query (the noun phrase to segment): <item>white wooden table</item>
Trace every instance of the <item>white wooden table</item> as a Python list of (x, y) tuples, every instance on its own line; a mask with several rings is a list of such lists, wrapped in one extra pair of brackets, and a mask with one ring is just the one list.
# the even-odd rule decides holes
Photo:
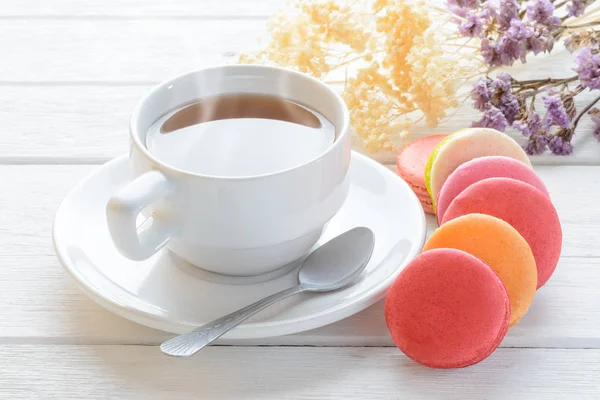
[[(468, 369), (445, 371), (426, 369), (408, 360), (393, 345), (384, 322), (382, 302), (337, 324), (300, 334), (258, 341), (230, 343), (206, 349), (200, 357), (182, 360), (161, 356), (157, 345), (170, 335), (140, 326), (107, 312), (80, 293), (56, 260), (51, 243), (51, 225), (57, 206), (69, 190), (98, 165), (127, 151), (127, 119), (137, 99), (154, 84), (186, 70), (234, 60), (237, 53), (254, 41), (280, 0), (89, 0), (7, 0), (0, 2), (0, 155), (0, 382), (0, 399), (275, 399), (536, 398), (600, 398), (600, 244), (600, 148), (587, 132), (578, 132), (577, 155), (569, 158), (543, 157), (535, 159), (536, 169), (548, 185), (564, 226), (564, 250), (556, 274), (537, 295), (530, 312), (509, 334), (495, 353), (485, 361)], [(533, 63), (535, 68), (556, 74), (569, 68), (559, 57)], [(473, 115), (466, 109), (440, 131), (462, 128)]]

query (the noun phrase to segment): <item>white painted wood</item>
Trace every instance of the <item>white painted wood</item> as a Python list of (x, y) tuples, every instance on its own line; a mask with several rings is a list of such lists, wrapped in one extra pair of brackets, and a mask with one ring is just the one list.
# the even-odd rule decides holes
[[(234, 62), (238, 51), (252, 45), (264, 26), (264, 21), (176, 21), (177, 29), (172, 21), (60, 21), (3, 21), (2, 29), (32, 41), (24, 46), (10, 39), (11, 35), (0, 35), (0, 48), (11, 49), (15, 62), (0, 64), (0, 103), (4, 105), (0, 111), (0, 162), (8, 163), (47, 162), (103, 162), (127, 151), (128, 141), (127, 133), (129, 116), (137, 101), (157, 82), (187, 70), (217, 64)], [(591, 135), (592, 127), (589, 119), (583, 118), (574, 140), (575, 155), (568, 157), (548, 155), (532, 157), (535, 164), (551, 164), (600, 165), (600, 143)], [(413, 137), (436, 133), (449, 133), (469, 126), (478, 114), (466, 102), (451, 120), (435, 128), (416, 126)], [(536, 58), (527, 66), (543, 75), (568, 76), (569, 68), (564, 65), (559, 53), (556, 57)], [(221, 23), (225, 33), (209, 41), (190, 39), (207, 36)], [(578, 99), (577, 105), (581, 108), (597, 95), (586, 91)], [(394, 154), (380, 154), (373, 157), (384, 163), (394, 163)], [(522, 144), (526, 140), (513, 130), (511, 135)], [(48, 59), (43, 70), (35, 67), (43, 59)], [(519, 79), (529, 76), (530, 72), (520, 71)]]
[[(70, 162), (97, 163), (104, 162), (128, 151), (128, 127), (129, 117), (138, 100), (151, 89), (150, 85), (125, 85), (111, 86), (95, 85), (23, 86), (7, 85), (0, 90), (0, 136), (0, 163), (21, 163), (36, 162), (53, 163)], [(550, 155), (532, 158), (535, 164), (563, 164), (596, 165), (600, 164), (600, 144), (590, 134), (591, 126), (586, 120), (575, 138), (576, 155), (569, 157), (561, 157)], [(473, 111), (464, 106), (452, 121), (435, 129), (435, 132), (447, 132), (457, 130), (468, 125), (474, 117)], [(383, 155), (375, 157), (383, 161), (393, 162), (393, 155)], [(524, 139), (518, 135), (512, 135), (522, 143)], [(423, 130), (416, 132), (416, 136), (427, 133)]]
[[(163, 333), (141, 327), (113, 315), (96, 305), (77, 290), (59, 264), (54, 254), (50, 236), (52, 220), (57, 207), (70, 188), (96, 167), (92, 166), (0, 166), (4, 186), (10, 189), (10, 194), (0, 197), (0, 235), (0, 343), (156, 344), (166, 337)], [(600, 235), (600, 215), (594, 212), (600, 186), (600, 167), (555, 167), (546, 166), (536, 168), (549, 188), (561, 217), (565, 234), (563, 257), (556, 273), (547, 286), (538, 292), (530, 313), (510, 333), (502, 346), (533, 347), (600, 347), (600, 292), (592, 282), (600, 282), (600, 250), (595, 242)], [(321, 329), (294, 335), (249, 342), (235, 342), (246, 345), (256, 344), (317, 345), (337, 346), (346, 345), (392, 345), (383, 316), (383, 307), (380, 303), (357, 315)], [(430, 231), (435, 225), (433, 218), (429, 218)]]
[(49, 1), (41, 0), (19, 0), (17, 1), (4, 1), (0, 3), (0, 18), (41, 18), (91, 17), (116, 18), (178, 18), (219, 17), (223, 18), (266, 17), (281, 5), (285, 4), (285, 0), (262, 0), (258, 1), (238, 0), (168, 0), (110, 0), (98, 1), (58, 0)]
[(9, 20), (1, 23), (0, 47), (4, 54), (10, 54), (10, 62), (0, 63), (0, 83), (14, 82), (37, 83), (42, 82), (65, 83), (90, 82), (115, 83), (155, 83), (196, 68), (236, 61), (236, 53), (256, 46), (256, 40), (265, 27), (265, 22), (261, 20), (207, 20), (203, 21), (187, 20), (102, 20), (90, 19), (68, 20), (57, 19), (43, 20)]
[[(155, 346), (168, 336), (110, 314), (79, 292), (56, 260), (51, 243), (51, 225), (54, 212), (67, 191), (95, 167), (88, 165), (49, 165), (45, 164), (98, 164), (127, 151), (127, 120), (136, 100), (154, 84), (187, 70), (235, 61), (238, 52), (256, 47), (256, 38), (265, 30), (265, 20), (284, 0), (116, 0), (94, 1), (62, 0), (0, 1), (0, 44), (5, 60), (0, 65), (0, 173), (4, 189), (0, 200), (0, 399), (223, 399), (238, 398), (251, 399), (532, 398), (599, 398), (600, 382), (600, 292), (596, 288), (600, 278), (600, 216), (596, 202), (600, 194), (600, 167), (536, 167), (552, 194), (564, 226), (564, 250), (558, 270), (546, 287), (538, 292), (529, 314), (510, 331), (500, 348), (487, 361), (469, 369), (442, 371), (425, 369), (408, 360), (396, 348), (350, 348), (338, 346), (392, 346), (383, 315), (383, 302), (340, 322), (313, 331), (259, 341), (233, 343), (238, 347), (215, 347), (188, 361), (163, 357)], [(547, 156), (534, 158), (536, 164), (600, 165), (600, 147), (591, 136), (590, 124), (583, 124), (576, 137), (576, 155), (568, 158)], [(526, 68), (513, 69), (519, 78), (571, 76), (571, 56), (563, 52), (553, 56), (531, 59)], [(432, 130), (421, 126), (414, 131), (416, 136), (437, 132), (451, 132), (469, 125), (476, 116), (467, 103), (451, 122)], [(297, 346), (337, 346), (332, 348), (259, 347), (255, 344)], [(378, 160), (393, 163), (393, 155), (378, 155)], [(430, 217), (430, 230), (436, 225)]]
[(394, 348), (238, 348), (216, 347), (206, 349), (196, 357), (184, 360), (166, 357), (155, 347), (123, 346), (0, 346), (0, 390), (3, 398), (14, 400), (37, 399), (77, 400), (84, 399), (120, 400), (165, 399), (201, 399), (205, 400), (230, 399), (284, 400), (289, 399), (321, 400), (330, 399), (470, 399), (474, 398), (495, 399), (515, 398), (532, 399), (559, 399), (575, 397), (579, 399), (597, 399), (600, 388), (600, 350), (500, 349), (481, 363), (466, 369), (444, 370), (427, 369), (409, 360)]

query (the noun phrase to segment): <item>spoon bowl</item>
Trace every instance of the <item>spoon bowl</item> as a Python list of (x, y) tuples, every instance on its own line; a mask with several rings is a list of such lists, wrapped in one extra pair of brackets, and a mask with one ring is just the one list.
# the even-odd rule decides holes
[(360, 275), (370, 260), (374, 247), (374, 234), (370, 229), (363, 227), (358, 227), (350, 230), (341, 235), (334, 238), (311, 253), (302, 264), (299, 270), (298, 277), (299, 283), (305, 290), (313, 292), (322, 292), (336, 290), (348, 285)]

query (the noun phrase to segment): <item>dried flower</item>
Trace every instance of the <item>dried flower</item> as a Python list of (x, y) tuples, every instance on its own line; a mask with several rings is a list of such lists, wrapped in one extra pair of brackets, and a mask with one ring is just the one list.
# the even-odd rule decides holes
[(550, 95), (544, 97), (544, 104), (548, 112), (548, 121), (562, 128), (567, 128), (570, 122), (570, 119), (566, 111), (561, 98), (556, 92), (552, 92), (548, 94)]
[(588, 47), (581, 52), (575, 59), (576, 67), (572, 69), (578, 74), (582, 87), (593, 89), (600, 89), (600, 56), (597, 48)]
[(518, 40), (514, 40), (507, 36), (503, 36), (500, 40), (498, 50), (500, 56), (500, 60), (501, 64), (507, 66), (511, 66), (514, 62), (516, 60), (521, 57), (521, 47)]
[(479, 0), (448, 0), (446, 5), (455, 6), (461, 8), (473, 9), (478, 7), (480, 4)]
[(511, 25), (511, 21), (518, 18), (518, 14), (520, 7), (516, 0), (503, 0), (499, 2), (499, 9), (497, 13), (497, 19), (500, 25), (500, 27), (506, 29)]
[(567, 15), (570, 17), (577, 17), (581, 16), (584, 12), (586, 7), (586, 3), (584, 1), (580, 0), (572, 0), (570, 4), (568, 5), (567, 6)]
[(560, 94), (561, 100), (564, 106), (566, 112), (569, 119), (572, 120), (576, 117), (576, 108), (574, 100), (574, 93), (568, 92), (564, 93), (564, 92)]
[(554, 39), (550, 32), (547, 28), (542, 25), (538, 25), (534, 30), (534, 32), (527, 42), (527, 48), (533, 52), (535, 56), (536, 55), (543, 52), (549, 52), (553, 49), (554, 43)]
[(515, 121), (512, 126), (522, 132), (523, 136), (529, 137), (532, 135), (536, 134), (542, 130), (542, 118), (540, 114), (536, 111), (530, 111), (523, 119)]
[[(476, 81), (470, 93), (474, 108), (484, 113), (472, 126), (486, 126), (503, 130), (509, 125), (518, 130), (528, 139), (524, 147), (529, 154), (540, 154), (548, 149), (558, 155), (572, 154), (573, 149), (571, 141), (582, 115), (600, 100), (600, 96), (578, 114), (574, 98), (585, 89), (600, 90), (600, 30), (594, 27), (600, 25), (600, 20), (593, 12), (585, 13), (589, 0), (569, 0), (561, 2), (550, 0), (488, 0), (469, 10), (461, 21), (458, 30), (461, 35), (476, 40), (480, 40), (480, 58), (488, 68), (485, 76)], [(486, 76), (497, 67), (511, 66), (518, 61), (525, 64), (528, 54), (550, 53), (553, 49), (555, 42), (565, 38), (565, 45), (571, 51), (583, 47), (588, 47), (577, 56), (574, 70), (578, 74), (572, 77), (529, 79), (522, 82), (505, 73), (499, 74), (493, 81)], [(542, 116), (535, 108), (536, 99), (542, 97), (546, 111)], [(600, 115), (590, 114), (596, 126), (595, 133), (600, 141)], [(579, 21), (572, 19), (585, 14), (585, 18)]]
[(481, 127), (492, 128), (502, 132), (509, 126), (509, 124), (506, 118), (500, 109), (492, 105), (488, 105), (485, 110), (481, 119), (472, 123), (472, 127)]
[(525, 23), (519, 19), (515, 18), (511, 20), (510, 25), (506, 32), (506, 36), (516, 41), (520, 41), (529, 39), (533, 36), (534, 30), (529, 24)]
[[(458, 106), (457, 91), (467, 78), (479, 70), (473, 56), (474, 51), (467, 48), (457, 52), (459, 45), (452, 29), (446, 24), (454, 17), (441, 12), (426, 4), (424, 0), (359, 0), (349, 5), (345, 0), (295, 0), (288, 10), (281, 11), (269, 23), (270, 34), (263, 49), (257, 53), (241, 55), (240, 62), (274, 64), (296, 69), (314, 76), (326, 82), (335, 82), (347, 104), (358, 145), (372, 152), (393, 150), (403, 144), (412, 125), (423, 118), (431, 126), (440, 122), (450, 110)], [(476, 9), (481, 6), (478, 0), (454, 0), (449, 4), (462, 10)]]
[(512, 79), (508, 73), (502, 72), (497, 75), (496, 79), (490, 82), (490, 86), (497, 96), (500, 96), (508, 92), (510, 92), (511, 88)]
[(481, 43), (481, 54), (486, 64), (492, 67), (495, 67), (503, 65), (502, 63), (501, 56), (498, 44), (490, 41), (489, 39), (483, 39)]
[(482, 33), (483, 29), (483, 22), (482, 18), (478, 15), (474, 13), (468, 13), (465, 22), (459, 26), (459, 31), (463, 36), (474, 37), (480, 37)]
[(484, 111), (489, 103), (490, 99), (490, 93), (488, 85), (489, 85), (490, 81), (488, 78), (482, 77), (475, 83), (471, 91), (470, 96), (474, 102), (474, 106), (477, 110)]
[(498, 107), (504, 115), (509, 125), (512, 125), (516, 118), (519, 114), (520, 106), (518, 100), (516, 96), (510, 92), (505, 92), (501, 97), (499, 102)]
[(573, 151), (573, 147), (571, 143), (567, 140), (563, 140), (563, 136), (569, 136), (573, 134), (568, 129), (564, 129), (559, 133), (555, 135), (550, 139), (548, 143), (548, 147), (553, 154), (560, 155), (570, 155)]
[(541, 154), (545, 152), (548, 146), (549, 138), (546, 134), (541, 133), (539, 134), (532, 134), (527, 142), (523, 147), (527, 154), (532, 155)]
[(567, 37), (564, 42), (566, 48), (571, 52), (579, 48), (590, 46), (596, 47), (600, 42), (600, 31), (590, 30), (592, 31), (582, 31), (574, 32)]
[(560, 24), (560, 19), (553, 16), (555, 8), (553, 3), (549, 0), (530, 0), (527, 4), (526, 10), (526, 14), (529, 20), (535, 22), (548, 25)]

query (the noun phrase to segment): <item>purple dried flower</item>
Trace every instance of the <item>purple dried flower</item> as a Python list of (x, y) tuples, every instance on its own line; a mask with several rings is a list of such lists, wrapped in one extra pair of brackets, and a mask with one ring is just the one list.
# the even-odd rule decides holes
[(509, 126), (508, 122), (506, 118), (500, 109), (491, 105), (488, 105), (484, 112), (482, 118), (478, 121), (472, 123), (472, 127), (481, 127), (492, 128), (502, 132)]
[(591, 47), (587, 47), (575, 58), (576, 67), (572, 69), (578, 74), (582, 88), (589, 88), (593, 90), (600, 89), (600, 57), (595, 48), (593, 52)]
[(549, 30), (539, 24), (534, 31), (533, 35), (529, 39), (527, 42), (527, 49), (532, 50), (535, 55), (546, 51), (549, 52), (552, 50), (554, 43), (554, 39)]
[(491, 82), (490, 86), (493, 90), (493, 91), (502, 93), (510, 91), (511, 87), (512, 79), (509, 74), (505, 72), (500, 72), (496, 77), (496, 79)]
[(474, 102), (474, 108), (480, 111), (484, 111), (488, 105), (490, 100), (490, 94), (488, 86), (489, 79), (485, 78), (481, 78), (473, 85), (473, 89), (471, 91), (471, 98)]
[(498, 107), (503, 113), (507, 120), (507, 121), (511, 126), (515, 119), (519, 113), (519, 103), (517, 97), (513, 93), (509, 92), (505, 92), (501, 97), (499, 102)]
[(530, 155), (541, 154), (547, 149), (548, 144), (549, 140), (548, 136), (544, 133), (534, 134), (530, 136), (528, 141), (523, 147), (526, 153)]
[(499, 9), (497, 15), (497, 19), (500, 25), (500, 27), (506, 29), (511, 25), (511, 21), (518, 18), (518, 14), (520, 7), (516, 0), (501, 0), (499, 5)]
[(533, 28), (527, 24), (526, 24), (519, 19), (515, 18), (511, 20), (510, 25), (506, 32), (506, 36), (507, 36), (513, 40), (518, 41), (524, 40), (528, 39), (532, 37), (534, 32)]
[(500, 59), (500, 62), (502, 65), (509, 66), (513, 65), (514, 61), (521, 57), (521, 47), (518, 41), (510, 39), (508, 36), (502, 36), (498, 44), (498, 51)]
[(481, 53), (484, 59), (485, 63), (489, 66), (501, 66), (502, 63), (499, 51), (499, 47), (497, 43), (490, 42), (488, 39), (483, 39), (481, 43)]
[(567, 12), (569, 17), (576, 17), (580, 16), (584, 13), (586, 6), (585, 2), (580, 0), (573, 0), (570, 2), (572, 3), (567, 6)]
[(542, 118), (540, 114), (536, 111), (530, 111), (527, 116), (524, 120), (518, 120), (514, 122), (512, 126), (522, 132), (523, 136), (529, 137), (534, 134), (538, 133), (542, 128)]
[[(569, 141), (563, 139), (562, 135), (557, 134), (552, 137), (548, 143), (548, 147), (552, 152), (553, 154), (560, 155), (570, 155), (573, 151), (573, 147)], [(569, 135), (571, 133), (566, 132), (565, 135)]]
[(446, 8), (454, 14), (464, 18), (466, 17), (469, 9), (475, 9), (479, 7), (479, 0), (446, 0)]
[(460, 8), (474, 9), (478, 7), (480, 3), (479, 4), (479, 0), (447, 0), (446, 3), (447, 6), (459, 7)]
[(567, 113), (563, 103), (560, 97), (556, 95), (551, 94), (544, 97), (544, 103), (546, 108), (548, 112), (548, 118), (552, 124), (556, 125), (562, 128), (567, 128), (570, 122), (570, 119)]
[[(501, 110), (510, 126), (519, 112), (519, 102), (516, 96), (511, 92), (512, 78), (507, 72), (500, 72), (493, 81), (486, 81), (487, 87), (489, 90), (488, 95), (490, 99), (490, 104)], [(485, 112), (485, 104), (483, 109), (479, 109)]]
[(471, 37), (480, 37), (483, 30), (483, 22), (482, 18), (478, 15), (473, 13), (469, 13), (465, 22), (459, 26), (459, 31), (461, 35)]
[(529, 20), (543, 24), (553, 24), (560, 23), (560, 20), (557, 21), (553, 15), (555, 8), (553, 3), (549, 0), (532, 0), (527, 3), (526, 13)]

